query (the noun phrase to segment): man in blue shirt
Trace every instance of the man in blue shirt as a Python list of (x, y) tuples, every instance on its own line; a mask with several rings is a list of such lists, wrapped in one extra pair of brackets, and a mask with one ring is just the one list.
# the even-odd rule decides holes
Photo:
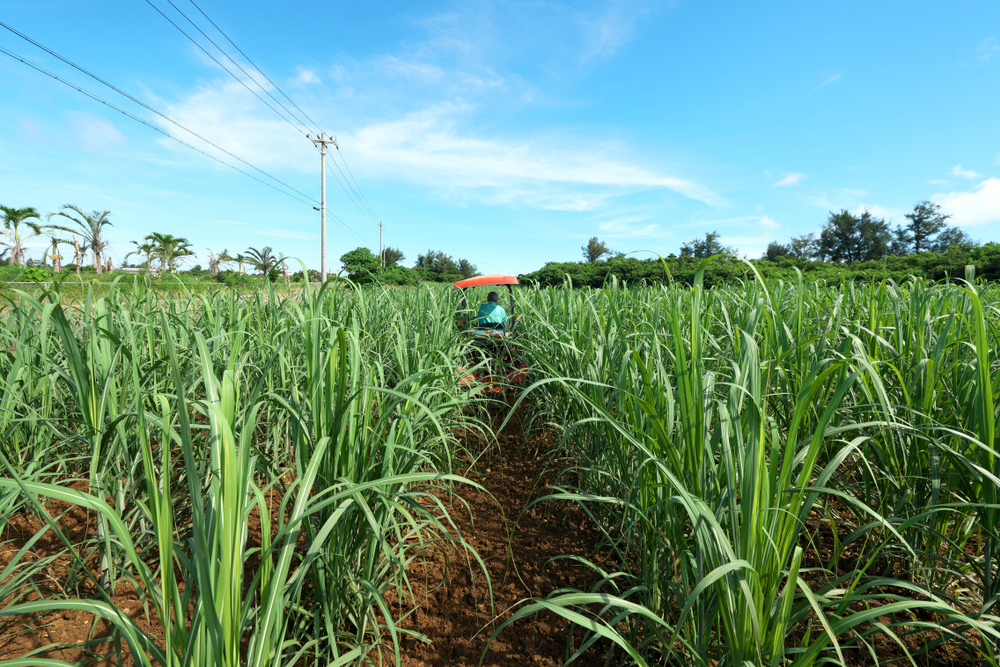
[(479, 306), (478, 315), (479, 328), (489, 328), (496, 329), (505, 327), (507, 320), (507, 315), (505, 309), (498, 304), (499, 296), (497, 292), (490, 292), (487, 297), (487, 302)]

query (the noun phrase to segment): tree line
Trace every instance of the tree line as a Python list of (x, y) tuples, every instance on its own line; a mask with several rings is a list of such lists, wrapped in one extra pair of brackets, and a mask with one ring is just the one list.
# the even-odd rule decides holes
[[(748, 260), (766, 278), (797, 280), (799, 271), (810, 280), (842, 281), (891, 279), (902, 281), (914, 276), (936, 280), (965, 277), (965, 265), (974, 265), (980, 277), (1000, 280), (1000, 244), (990, 243), (981, 245), (960, 229), (947, 224), (950, 216), (942, 214), (938, 205), (923, 200), (893, 229), (888, 222), (865, 211), (856, 215), (846, 210), (831, 213), (819, 232), (791, 238), (788, 242), (772, 241), (761, 258)], [(719, 232), (712, 231), (681, 245), (679, 254), (670, 254), (663, 258), (639, 259), (614, 250), (594, 236), (581, 249), (584, 262), (549, 262), (536, 271), (520, 276), (524, 281), (547, 285), (561, 285), (567, 277), (576, 285), (598, 287), (613, 279), (656, 283), (669, 281), (692, 282), (701, 259), (718, 255), (738, 255), (739, 249), (723, 244)], [(709, 266), (705, 274), (707, 285), (733, 279), (740, 280), (753, 279), (753, 273), (743, 262), (722, 258)]]
[(431, 250), (417, 256), (417, 260), (412, 268), (400, 265), (406, 256), (397, 248), (385, 248), (381, 258), (366, 247), (359, 247), (339, 257), (349, 280), (360, 283), (378, 283), (403, 286), (414, 285), (424, 281), (435, 282), (453, 282), (478, 275), (478, 269), (471, 261), (462, 258), (454, 259), (443, 251)]

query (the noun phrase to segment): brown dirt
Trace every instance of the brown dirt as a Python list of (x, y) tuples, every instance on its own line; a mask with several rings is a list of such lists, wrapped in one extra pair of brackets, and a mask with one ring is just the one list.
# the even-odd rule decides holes
[[(553, 435), (544, 431), (526, 439), (513, 425), (499, 436), (499, 447), (491, 447), (473, 466), (468, 475), (488, 490), (457, 489), (469, 509), (458, 499), (451, 501), (451, 515), (467, 542), (477, 551), (486, 567), (489, 583), (478, 563), (469, 564), (462, 553), (439, 551), (411, 568), (410, 574), (419, 610), (401, 625), (426, 635), (428, 643), (405, 639), (401, 650), (403, 667), (478, 665), (482, 652), (496, 628), (513, 613), (512, 608), (524, 598), (545, 596), (558, 588), (571, 587), (587, 590), (595, 578), (588, 568), (564, 560), (548, 564), (550, 558), (562, 555), (590, 556), (599, 534), (583, 513), (564, 504), (536, 505), (521, 516), (530, 501), (545, 494), (554, 474), (544, 472), (543, 456), (551, 449)], [(569, 623), (549, 612), (519, 621), (504, 629), (487, 651), (483, 665), (493, 667), (530, 665), (559, 666), (581, 645), (581, 630), (568, 637)], [(603, 647), (593, 647), (574, 664), (584, 667), (603, 664)]]

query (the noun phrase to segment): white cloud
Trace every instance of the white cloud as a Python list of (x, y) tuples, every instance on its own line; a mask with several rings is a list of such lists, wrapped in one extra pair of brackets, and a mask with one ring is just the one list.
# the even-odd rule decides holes
[(992, 177), (982, 181), (972, 192), (953, 192), (933, 195), (932, 200), (941, 206), (942, 211), (952, 216), (952, 221), (956, 224), (966, 226), (974, 226), (1000, 222), (1000, 178)]
[[(263, 170), (267, 171), (277, 168), (287, 168), (306, 173), (314, 172), (319, 160), (311, 143), (288, 123), (264, 108), (258, 99), (236, 81), (203, 85), (181, 101), (167, 105), (166, 114), (181, 125), (211, 140), (216, 144)], [(208, 153), (228, 163), (235, 163), (231, 157), (203, 143), (177, 127), (158, 118), (159, 125), (172, 135), (188, 143), (194, 144)], [(190, 154), (190, 150), (164, 138), (161, 143), (182, 154)], [(237, 165), (245, 171), (246, 165)]]
[(763, 229), (772, 230), (778, 229), (782, 226), (778, 222), (768, 216), (765, 215), (760, 217), (760, 224)]
[(74, 136), (75, 142), (86, 150), (93, 152), (105, 152), (105, 151), (125, 148), (128, 144), (128, 139), (109, 121), (105, 119), (99, 119), (87, 113), (80, 113), (73, 116), (70, 121)]
[(805, 174), (797, 172), (791, 172), (775, 183), (773, 187), (789, 187), (797, 185), (806, 178)]
[(851, 212), (855, 215), (859, 216), (867, 211), (871, 216), (889, 221), (903, 216), (906, 212), (905, 210), (875, 205), (869, 206), (862, 203)]
[(963, 169), (962, 165), (958, 164), (949, 171), (953, 176), (961, 178), (972, 179), (982, 178), (982, 175), (974, 171)]
[(479, 196), (498, 202), (518, 200), (537, 207), (564, 210), (588, 210), (606, 198), (637, 191), (668, 190), (711, 205), (721, 204), (723, 199), (709, 188), (689, 180), (664, 174), (612, 157), (604, 157), (608, 150), (581, 149), (574, 147), (582, 143), (573, 138), (567, 141), (573, 148), (541, 139), (507, 139), (479, 137), (461, 132), (456, 117), (469, 109), (448, 105), (440, 105), (399, 119), (368, 125), (351, 136), (355, 154), (372, 169), (395, 172), (408, 180), (446, 188), (481, 192)]
[(296, 75), (293, 80), (296, 83), (303, 85), (321, 84), (320, 78), (313, 69), (302, 67), (300, 66)]

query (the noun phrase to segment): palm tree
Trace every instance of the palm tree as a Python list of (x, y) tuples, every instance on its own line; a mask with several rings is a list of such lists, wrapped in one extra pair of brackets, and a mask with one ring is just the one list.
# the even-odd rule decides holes
[(43, 255), (43, 267), (45, 259), (51, 258), (53, 262), (53, 269), (56, 274), (62, 272), (62, 255), (59, 254), (58, 247), (61, 244), (68, 244), (69, 242), (64, 239), (61, 239), (53, 235), (48, 234), (51, 243), (50, 247), (50, 251), (47, 255)]
[(83, 212), (78, 206), (66, 204), (59, 213), (50, 214), (49, 219), (53, 217), (63, 217), (76, 224), (77, 228), (72, 228), (60, 226), (52, 226), (52, 228), (75, 234), (80, 234), (92, 251), (95, 270), (97, 274), (101, 274), (103, 270), (101, 258), (107, 244), (101, 237), (104, 226), (113, 224), (109, 221), (110, 211), (93, 211), (89, 214)]
[(150, 233), (145, 239), (156, 246), (155, 254), (161, 264), (161, 269), (165, 268), (171, 272), (175, 271), (177, 261), (183, 258), (194, 256), (191, 244), (186, 238), (176, 237), (171, 234)]
[(267, 246), (259, 250), (250, 247), (246, 252), (246, 260), (266, 278), (270, 270), (284, 260), (286, 256), (279, 257), (273, 254), (273, 249)]
[(238, 265), (240, 275), (242, 275), (244, 271), (243, 267), (246, 262), (247, 264), (247, 259), (245, 255), (239, 252), (235, 257), (232, 258), (232, 261), (235, 261)]
[[(0, 256), (10, 254), (10, 262), (24, 269), (25, 264), (24, 249), (24, 242), (28, 239), (41, 233), (41, 220), (39, 215), (33, 207), (17, 209), (0, 205), (0, 212), (3, 216), (4, 234), (7, 240), (0, 242), (0, 244), (7, 248)], [(21, 224), (27, 227), (33, 232), (23, 237), (20, 228)], [(36, 219), (37, 223), (30, 221)]]
[(143, 243), (136, 241), (132, 241), (136, 248), (125, 256), (125, 262), (130, 257), (134, 255), (140, 255), (145, 257), (145, 267), (148, 274), (151, 270), (151, 263), (157, 249), (157, 245), (145, 239)]

